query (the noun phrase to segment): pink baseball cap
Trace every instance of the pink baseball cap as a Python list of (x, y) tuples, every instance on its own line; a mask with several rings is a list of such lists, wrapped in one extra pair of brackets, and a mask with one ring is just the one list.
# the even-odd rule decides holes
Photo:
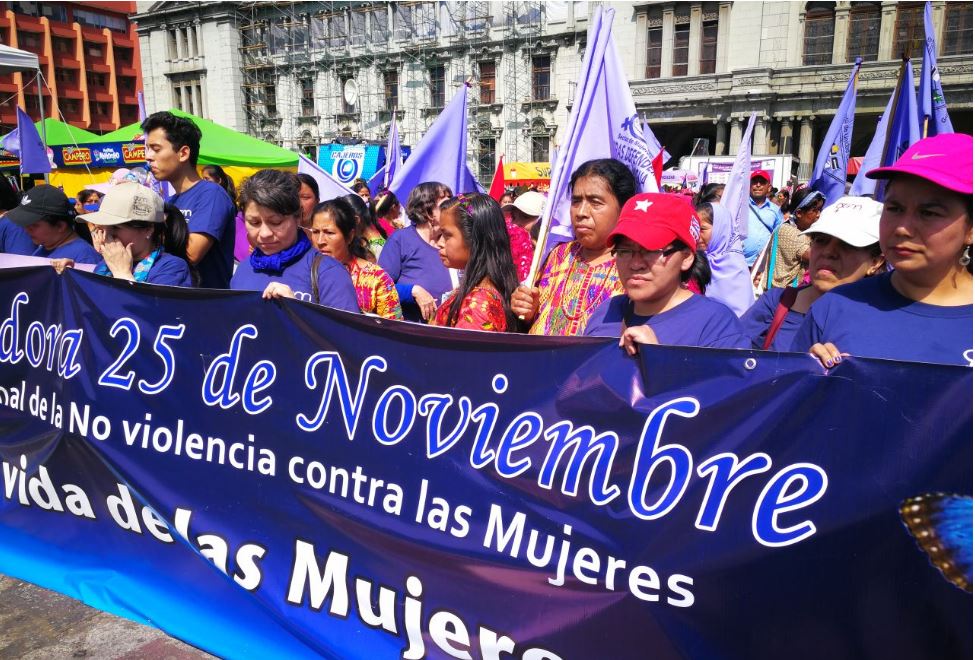
[(874, 179), (886, 179), (898, 174), (909, 174), (926, 180), (953, 191), (969, 195), (973, 193), (972, 177), (973, 165), (973, 138), (969, 135), (957, 133), (938, 135), (920, 140), (909, 147), (893, 165), (870, 170), (865, 176)]

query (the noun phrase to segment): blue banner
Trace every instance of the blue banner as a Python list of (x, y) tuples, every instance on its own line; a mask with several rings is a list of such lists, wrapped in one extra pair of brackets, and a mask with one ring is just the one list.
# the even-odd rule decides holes
[(646, 346), (638, 359), (627, 358), (611, 339), (551, 338), (452, 331), (353, 315), (294, 301), (262, 301), (259, 294), (138, 286), (76, 271), (57, 276), (50, 267), (0, 270), (0, 571), (62, 592), (99, 608), (150, 624), (222, 657), (457, 658), (627, 658), (972, 657), (972, 612), (971, 584), (972, 373), (971, 369), (851, 358), (826, 375), (804, 355)]

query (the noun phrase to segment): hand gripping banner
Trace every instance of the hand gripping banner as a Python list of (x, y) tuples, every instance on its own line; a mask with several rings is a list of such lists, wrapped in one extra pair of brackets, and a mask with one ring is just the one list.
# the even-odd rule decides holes
[(626, 357), (613, 340), (545, 338), (460, 332), (351, 315), (293, 301), (265, 302), (256, 293), (199, 291), (126, 284), (84, 273), (24, 267), (0, 271), (0, 572), (52, 588), (101, 609), (147, 623), (222, 657), (451, 658), (635, 658), (972, 657), (971, 543), (972, 370), (853, 358), (827, 374), (805, 355), (645, 346), (638, 360)]

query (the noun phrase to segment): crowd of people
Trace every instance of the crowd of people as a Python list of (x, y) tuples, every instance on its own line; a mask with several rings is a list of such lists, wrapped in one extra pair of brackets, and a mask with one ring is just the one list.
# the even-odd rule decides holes
[[(720, 202), (724, 186), (708, 184), (692, 198), (682, 193), (641, 193), (629, 168), (611, 158), (585, 162), (572, 174), (570, 216), (574, 240), (552, 246), (539, 220), (547, 198), (539, 191), (506, 192), (500, 201), (433, 181), (418, 185), (402, 200), (387, 189), (372, 195), (364, 182), (357, 182), (351, 195), (322, 200), (314, 177), (269, 169), (257, 171), (237, 188), (220, 166), (197, 167), (201, 133), (191, 121), (162, 111), (148, 117), (143, 125), (149, 171), (175, 191), (167, 202), (140, 181), (122, 181), (103, 194), (83, 190), (72, 203), (58, 188), (38, 184), (21, 197), (0, 185), (0, 251), (49, 258), (57, 270), (90, 263), (98, 275), (152, 284), (260, 291), (264, 298), (295, 298), (345, 311), (462, 329), (547, 335), (615, 337), (630, 355), (647, 344), (808, 352), (830, 369), (849, 355), (950, 364), (972, 364), (972, 137), (958, 133), (916, 141), (895, 164), (867, 173), (884, 184), (884, 203), (865, 197), (844, 197), (828, 205), (822, 193), (804, 186), (773, 191), (768, 171), (752, 172), (746, 231)], [(535, 276), (529, 273), (536, 248), (542, 256)]]

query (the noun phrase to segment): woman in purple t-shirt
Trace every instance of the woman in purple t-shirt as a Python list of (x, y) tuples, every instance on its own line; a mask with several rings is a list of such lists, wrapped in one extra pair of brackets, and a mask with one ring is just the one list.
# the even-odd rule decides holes
[(407, 203), (407, 213), (413, 225), (392, 234), (383, 248), (378, 261), (380, 267), (393, 278), (406, 320), (418, 322), (428, 320), (433, 317), (443, 295), (454, 289), (449, 272), (440, 259), (437, 241), (440, 235), (440, 203), (452, 196), (450, 188), (438, 182), (426, 182), (418, 185), (410, 193)]
[(240, 195), (240, 205), (244, 214), (248, 240), (254, 248), (247, 260), (240, 262), (231, 281), (231, 289), (261, 291), (265, 299), (284, 298), (295, 298), (351, 312), (359, 312), (355, 291), (349, 274), (339, 262), (314, 250), (306, 234), (298, 227), (302, 212), (299, 197), (301, 183), (297, 175), (277, 170), (265, 169), (257, 172), (242, 184)]

